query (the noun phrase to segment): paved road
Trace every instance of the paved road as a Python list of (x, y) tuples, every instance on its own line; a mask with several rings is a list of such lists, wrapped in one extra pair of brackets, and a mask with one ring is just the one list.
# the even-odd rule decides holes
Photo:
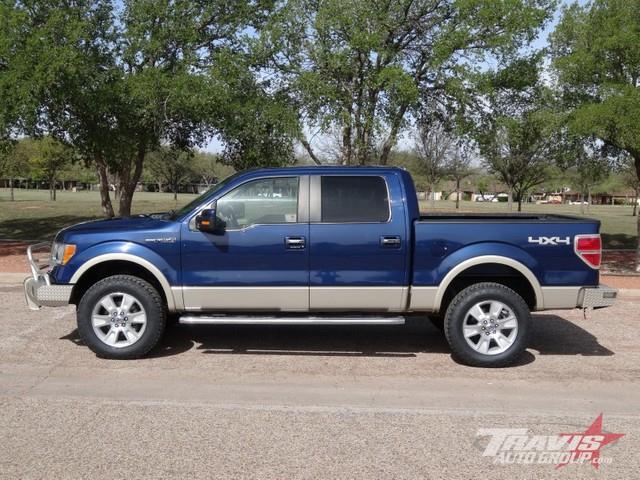
[[(452, 360), (445, 340), (429, 325), (418, 323), (394, 327), (212, 327), (171, 327), (161, 349), (150, 359), (122, 362), (100, 360), (78, 341), (72, 308), (26, 311), (18, 285), (0, 284), (1, 326), (0, 353), (0, 477), (5, 478), (412, 478), (636, 478), (640, 467), (640, 301), (622, 300), (616, 307), (591, 313), (585, 321), (580, 311), (535, 315), (535, 333), (530, 349), (520, 365), (507, 369), (488, 370), (465, 367)], [(482, 454), (490, 438), (476, 435), (479, 428), (526, 428), (530, 434), (545, 435), (584, 431), (602, 411), (604, 431), (627, 434), (600, 452), (612, 462), (596, 470), (590, 465), (570, 465), (556, 470), (553, 465), (496, 465)]]

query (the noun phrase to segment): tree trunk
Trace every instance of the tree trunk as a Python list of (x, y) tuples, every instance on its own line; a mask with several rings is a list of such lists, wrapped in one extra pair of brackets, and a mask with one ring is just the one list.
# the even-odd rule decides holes
[(524, 195), (523, 194), (519, 194), (517, 198), (517, 203), (518, 205), (517, 210), (518, 212), (522, 212), (522, 204)]
[(11, 177), (9, 178), (10, 186), (10, 201), (15, 201), (14, 190), (13, 178)]
[(460, 180), (458, 177), (456, 180), (456, 210), (459, 209), (460, 199)]
[(98, 174), (100, 187), (101, 205), (103, 213), (108, 218), (114, 217), (114, 211), (110, 196), (109, 183), (106, 164), (101, 155), (96, 155), (95, 160), (97, 170)]
[(435, 208), (435, 184), (432, 184), (429, 186), (430, 190), (428, 194), (432, 197), (430, 199), (432, 210), (436, 209)]
[[(636, 271), (640, 271), (640, 214), (636, 217), (637, 219), (637, 226), (636, 231), (637, 229), (636, 250)], [(640, 180), (640, 154), (634, 156), (634, 160), (637, 180)]]
[(583, 215), (585, 214), (584, 203), (584, 193), (581, 192), (580, 195), (580, 211), (581, 215)]
[(587, 190), (587, 213), (590, 213), (591, 211), (591, 204), (592, 200), (591, 191), (591, 187), (588, 187)]
[(300, 136), (299, 140), (309, 155), (312, 161), (317, 165), (321, 165), (321, 161), (320, 160), (315, 154), (311, 146), (307, 140), (304, 137)]
[(380, 157), (380, 165), (387, 165), (390, 153), (396, 142), (398, 133), (404, 117), (406, 113), (408, 108), (408, 104), (404, 103), (400, 107), (396, 115), (391, 124), (390, 132), (388, 136), (383, 145)]
[(633, 211), (632, 216), (637, 216), (637, 214), (638, 200), (640, 195), (640, 191), (638, 190), (634, 190), (634, 196)]
[(510, 186), (508, 190), (508, 209), (511, 213), (513, 210), (513, 187)]
[(49, 185), (50, 201), (56, 201), (56, 184), (54, 179), (50, 178), (49, 181)]
[(343, 127), (342, 140), (342, 165), (350, 165), (351, 163), (352, 152), (351, 143), (352, 130), (350, 125), (346, 125), (348, 126)]
[(637, 233), (636, 256), (636, 271), (640, 271), (640, 216), (639, 214), (636, 218), (637, 220), (636, 225), (637, 223), (637, 229), (636, 227)]
[(178, 197), (177, 187), (176, 189), (175, 187), (173, 192), (174, 194), (173, 198), (174, 196), (174, 201), (177, 201)]
[(135, 159), (135, 165), (133, 175), (130, 175), (130, 165), (129, 169), (125, 169), (123, 177), (121, 194), (119, 204), (119, 215), (123, 217), (127, 217), (131, 215), (131, 209), (133, 196), (138, 182), (141, 177), (146, 149), (142, 146), (140, 146)]

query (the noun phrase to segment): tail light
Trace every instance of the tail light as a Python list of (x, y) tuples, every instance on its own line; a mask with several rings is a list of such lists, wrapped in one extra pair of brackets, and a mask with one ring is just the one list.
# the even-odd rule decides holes
[(587, 234), (585, 235), (576, 235), (574, 241), (574, 249), (576, 253), (586, 264), (595, 269), (599, 269), (601, 264), (602, 254), (602, 244), (600, 234)]

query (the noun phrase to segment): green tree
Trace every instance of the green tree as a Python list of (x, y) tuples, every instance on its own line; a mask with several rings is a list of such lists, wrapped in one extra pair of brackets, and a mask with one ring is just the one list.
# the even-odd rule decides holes
[[(183, 150), (204, 141), (212, 132), (236, 128), (236, 123), (224, 121), (234, 117), (226, 101), (238, 85), (220, 65), (248, 69), (241, 37), (248, 28), (256, 27), (267, 11), (271, 2), (206, 2), (195, 0), (150, 2), (142, 0), (129, 0), (117, 5), (108, 0), (91, 0), (39, 2), (32, 0), (23, 2), (3, 1), (0, 5), (2, 21), (0, 44), (0, 104), (13, 106), (4, 116), (22, 133), (50, 135), (66, 142), (89, 164), (95, 165), (99, 177), (103, 211), (108, 216), (115, 215), (110, 195), (110, 177), (115, 179), (119, 213), (124, 216), (129, 215), (134, 192), (142, 174), (146, 154), (164, 144)], [(251, 145), (259, 144), (261, 137)]]
[(37, 141), (35, 155), (28, 159), (32, 177), (45, 179), (49, 186), (50, 200), (55, 201), (56, 199), (57, 184), (64, 169), (70, 166), (73, 161), (73, 150), (59, 141), (51, 137), (47, 136)]
[(15, 202), (14, 187), (14, 179), (20, 169), (20, 165), (16, 162), (15, 147), (15, 142), (7, 138), (0, 138), (0, 177), (8, 179), (10, 191), (10, 200)]
[[(606, 145), (624, 152), (633, 160), (636, 177), (640, 178), (640, 71), (640, 3), (636, 0), (595, 0), (584, 5), (574, 4), (564, 10), (561, 19), (551, 37), (552, 64), (557, 75), (564, 102), (569, 108), (569, 127), (574, 133), (585, 136), (594, 135)], [(640, 269), (640, 217), (638, 217), (637, 265)]]
[(480, 75), (478, 80), (486, 106), (477, 119), (477, 124), (472, 131), (484, 161), (484, 165), (508, 187), (508, 208), (512, 211), (514, 197), (518, 204), (518, 211), (521, 211), (523, 201), (533, 188), (545, 182), (549, 176), (551, 166), (554, 159), (554, 136), (557, 130), (558, 115), (551, 107), (555, 103), (552, 93), (540, 80), (541, 55), (537, 53), (528, 58), (516, 58), (497, 71)]
[(513, 210), (513, 203), (514, 197), (518, 204), (518, 211), (522, 210), (522, 203), (526, 196), (535, 187), (543, 183), (548, 177), (551, 160), (549, 152), (549, 135), (546, 129), (546, 119), (535, 112), (531, 112), (515, 117), (498, 117), (492, 123), (479, 137), (480, 150), (484, 158), (485, 165), (493, 173), (507, 186), (509, 210)]
[(297, 127), (297, 118), (287, 99), (278, 93), (270, 94), (248, 74), (241, 81), (233, 80), (235, 93), (231, 93), (227, 98), (229, 103), (223, 127), (219, 131), (219, 137), (226, 145), (222, 157), (224, 162), (236, 170), (260, 167), (273, 167), (291, 165), (295, 160), (292, 137)]
[(212, 153), (201, 151), (196, 151), (194, 154), (194, 159), (192, 169), (194, 175), (198, 182), (208, 186), (214, 185), (223, 179), (235, 173), (235, 170), (230, 166), (222, 162), (219, 156)]
[(101, 202), (104, 213), (109, 217), (114, 214), (109, 195), (109, 184), (107, 176), (107, 159), (115, 159), (121, 144), (118, 134), (118, 85), (120, 78), (116, 64), (117, 38), (112, 14), (113, 6), (108, 0), (88, 1), (81, 0), (71, 3), (62, 1), (44, 2), (31, 1), (19, 2), (3, 1), (0, 6), (4, 20), (0, 47), (5, 69), (0, 78), (0, 102), (12, 108), (11, 118), (17, 130), (32, 135), (46, 134), (67, 141), (86, 162), (96, 166), (101, 184)]
[(414, 149), (415, 154), (419, 160), (417, 164), (417, 170), (424, 179), (427, 187), (427, 197), (431, 199), (431, 203), (432, 209), (435, 205), (435, 189), (438, 183), (448, 175), (448, 166), (450, 159), (455, 153), (455, 141), (451, 135), (445, 131), (443, 127), (439, 125), (435, 125), (429, 126), (423, 125), (416, 134)]
[(488, 200), (487, 196), (490, 192), (495, 194), (494, 187), (496, 180), (494, 176), (489, 174), (484, 174), (477, 172), (473, 180), (474, 184), (483, 201)]
[(174, 200), (177, 200), (178, 191), (180, 186), (187, 182), (193, 174), (192, 166), (193, 158), (193, 153), (190, 151), (179, 150), (166, 147), (161, 148), (148, 154), (148, 167), (152, 176), (158, 184), (163, 183), (169, 186), (174, 195)]
[(475, 96), (467, 80), (487, 58), (515, 52), (520, 46), (533, 39), (537, 31), (553, 13), (554, 0), (469, 0), (451, 1), (429, 0), (330, 0), (319, 2), (315, 0), (290, 0), (282, 2), (261, 31), (252, 51), (265, 63), (266, 73), (285, 86), (298, 107), (301, 123), (296, 136), (314, 161), (321, 162), (304, 134), (303, 125), (327, 133), (337, 128), (341, 133), (342, 164), (387, 163), (398, 136), (410, 117), (421, 118), (428, 112), (442, 112), (473, 100)]
[(461, 196), (461, 182), (473, 173), (473, 170), (471, 166), (472, 156), (472, 150), (469, 144), (458, 141), (458, 144), (455, 146), (451, 155), (448, 159), (446, 166), (446, 175), (454, 181), (456, 194), (456, 209), (459, 209)]
[(575, 166), (572, 173), (571, 183), (580, 191), (581, 213), (584, 214), (584, 201), (587, 200), (587, 211), (590, 211), (592, 200), (591, 196), (593, 187), (604, 180), (610, 172), (609, 164), (602, 157), (597, 150), (586, 148), (582, 146), (576, 153), (575, 158)]
[(623, 177), (624, 185), (632, 189), (634, 193), (633, 204), (633, 209), (632, 214), (635, 218), (638, 214), (638, 203), (640, 196), (640, 178), (637, 176), (634, 163), (632, 159), (627, 159), (631, 161), (625, 162), (621, 170), (622, 176)]

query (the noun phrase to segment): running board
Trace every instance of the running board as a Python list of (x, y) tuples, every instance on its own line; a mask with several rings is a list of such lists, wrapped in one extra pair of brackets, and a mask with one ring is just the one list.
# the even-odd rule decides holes
[(401, 325), (405, 323), (405, 318), (401, 316), (386, 317), (382, 316), (323, 316), (258, 316), (240, 315), (236, 316), (228, 315), (184, 315), (179, 318), (179, 323), (183, 324), (230, 325)]

